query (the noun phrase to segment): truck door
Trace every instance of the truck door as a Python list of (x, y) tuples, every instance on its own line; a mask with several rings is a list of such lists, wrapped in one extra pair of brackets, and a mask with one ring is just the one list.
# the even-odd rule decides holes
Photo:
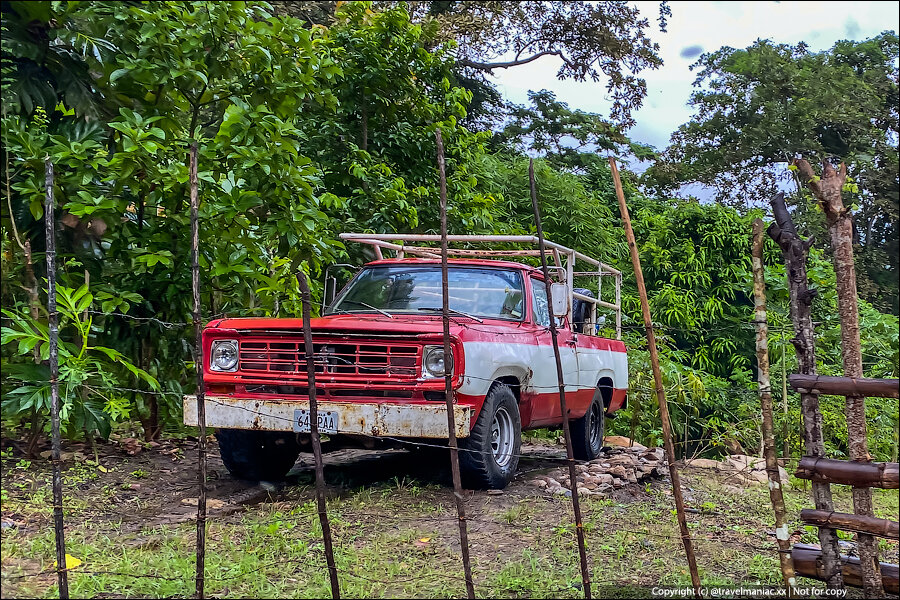
[[(550, 330), (550, 313), (544, 281), (531, 277), (531, 323), (533, 324), (536, 347), (530, 391), (533, 395), (533, 419), (532, 424), (537, 425), (562, 422), (559, 403), (558, 380)], [(564, 378), (567, 400), (578, 389), (578, 368), (575, 348), (576, 340), (575, 336), (567, 324), (557, 327), (557, 338)]]

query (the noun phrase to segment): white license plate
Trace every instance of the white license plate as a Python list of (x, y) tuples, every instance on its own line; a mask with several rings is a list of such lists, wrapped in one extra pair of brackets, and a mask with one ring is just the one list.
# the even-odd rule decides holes
[[(336, 411), (317, 411), (318, 432), (327, 434), (338, 432), (339, 413)], [(300, 433), (308, 433), (311, 431), (310, 420), (310, 411), (306, 409), (295, 409), (294, 416), (293, 431)]]

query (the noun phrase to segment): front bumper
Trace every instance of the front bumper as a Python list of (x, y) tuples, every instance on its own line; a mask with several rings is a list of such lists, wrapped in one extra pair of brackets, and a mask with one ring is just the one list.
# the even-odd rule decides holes
[[(317, 401), (317, 411), (336, 411), (339, 417), (337, 429), (338, 433), (372, 436), (448, 439), (446, 404), (442, 403), (348, 402)], [(309, 409), (309, 400), (237, 398), (229, 396), (205, 395), (205, 418), (207, 426), (221, 428), (284, 431), (293, 431), (295, 409)], [(458, 403), (453, 408), (457, 438), (469, 437), (473, 406)], [(183, 399), (183, 415), (185, 425), (198, 426), (196, 395), (185, 395)]]

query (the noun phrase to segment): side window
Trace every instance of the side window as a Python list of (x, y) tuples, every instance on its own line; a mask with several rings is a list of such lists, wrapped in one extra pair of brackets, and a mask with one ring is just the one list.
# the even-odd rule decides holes
[(530, 279), (531, 283), (533, 303), (533, 319), (536, 324), (543, 327), (549, 327), (550, 323), (549, 307), (547, 299), (545, 282), (534, 279)]

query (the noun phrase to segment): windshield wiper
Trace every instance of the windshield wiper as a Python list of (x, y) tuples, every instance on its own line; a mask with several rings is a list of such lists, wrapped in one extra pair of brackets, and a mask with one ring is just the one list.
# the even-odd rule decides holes
[[(480, 323), (484, 322), (483, 320), (473, 315), (460, 311), (448, 307), (448, 312), (458, 315), (470, 318)], [(443, 312), (443, 308), (429, 307), (419, 307), (418, 310), (421, 311), (426, 311)]]
[(343, 300), (346, 302), (367, 308), (378, 312), (385, 316), (393, 319), (393, 315), (387, 312), (381, 309), (365, 303), (357, 301), (351, 300)]

